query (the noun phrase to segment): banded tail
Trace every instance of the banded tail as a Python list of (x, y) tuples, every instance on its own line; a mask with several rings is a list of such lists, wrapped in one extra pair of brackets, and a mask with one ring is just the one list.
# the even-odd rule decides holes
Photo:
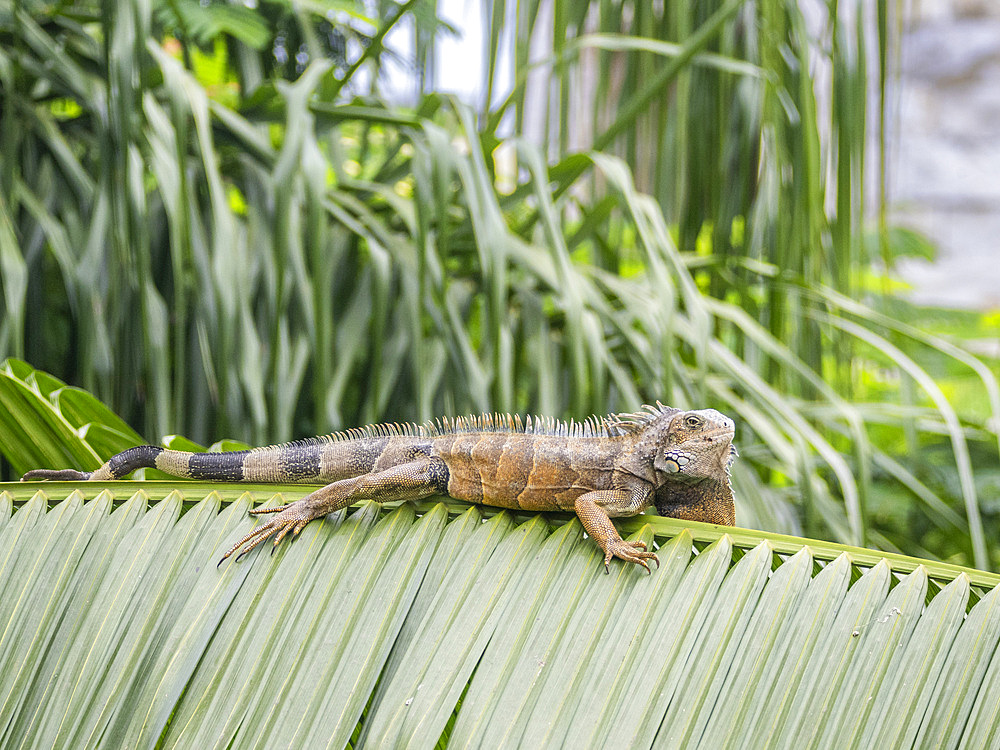
[(103, 465), (93, 472), (83, 472), (71, 469), (59, 470), (38, 469), (29, 471), (21, 477), (21, 481), (40, 479), (57, 481), (118, 480), (141, 468), (155, 468), (175, 476), (190, 478), (238, 481), (242, 480), (245, 457), (251, 451), (240, 451), (221, 453), (198, 453), (170, 450), (150, 445), (144, 445), (132, 448), (113, 456)]
[(39, 469), (30, 471), (23, 475), (22, 480), (101, 481), (122, 479), (139, 468), (154, 468), (176, 477), (213, 481), (248, 482), (312, 482), (323, 483), (361, 475), (405, 462), (421, 455), (429, 455), (431, 447), (430, 439), (422, 436), (397, 434), (392, 436), (364, 434), (339, 434), (241, 451), (196, 453), (172, 450), (150, 445), (134, 447), (112, 457), (102, 466), (93, 472)]

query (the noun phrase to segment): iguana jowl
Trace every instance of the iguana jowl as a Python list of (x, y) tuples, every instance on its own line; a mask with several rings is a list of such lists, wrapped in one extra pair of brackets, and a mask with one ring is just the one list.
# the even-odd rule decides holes
[(280, 507), (250, 512), (278, 514), (241, 539), (224, 557), (251, 550), (275, 533), (275, 546), (290, 532), (296, 536), (308, 522), (365, 499), (380, 501), (416, 499), (439, 493), (470, 502), (530, 511), (575, 511), (586, 531), (605, 551), (605, 568), (613, 556), (648, 567), (646, 559), (658, 560), (642, 543), (622, 540), (610, 518), (640, 514), (653, 503), (661, 515), (731, 525), (736, 520), (728, 471), (735, 454), (733, 421), (713, 409), (685, 411), (658, 404), (633, 413), (590, 419), (582, 423), (493, 415), (440, 420), (424, 425), (379, 425), (247, 451), (198, 454), (143, 445), (115, 455), (95, 472), (32, 470), (21, 479), (96, 480), (120, 479), (138, 468), (152, 467), (175, 476), (207, 480), (259, 482), (330, 482), (302, 499)]

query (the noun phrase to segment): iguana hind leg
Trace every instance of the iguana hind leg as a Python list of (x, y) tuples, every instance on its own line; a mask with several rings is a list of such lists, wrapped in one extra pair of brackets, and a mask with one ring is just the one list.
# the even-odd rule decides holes
[(251, 510), (250, 515), (277, 514), (267, 522), (256, 528), (237, 542), (221, 559), (220, 563), (238, 551), (238, 558), (250, 552), (272, 535), (277, 534), (274, 541), (276, 547), (289, 533), (296, 537), (310, 521), (329, 514), (362, 500), (390, 501), (419, 499), (437, 493), (445, 493), (447, 489), (448, 470), (443, 461), (434, 457), (428, 457), (381, 471), (336, 481), (311, 493), (298, 501), (280, 507)]
[(646, 551), (646, 544), (641, 541), (624, 541), (611, 521), (609, 512), (615, 515), (630, 515), (636, 512), (633, 508), (637, 501), (633, 494), (625, 490), (601, 490), (584, 493), (575, 500), (575, 511), (588, 535), (595, 540), (605, 553), (604, 565), (608, 573), (611, 557), (618, 557), (626, 561), (641, 565), (650, 573), (646, 560), (653, 560), (658, 565), (658, 558), (654, 553)]

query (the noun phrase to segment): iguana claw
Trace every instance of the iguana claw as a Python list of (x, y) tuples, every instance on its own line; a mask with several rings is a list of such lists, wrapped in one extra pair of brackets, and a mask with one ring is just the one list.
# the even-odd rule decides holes
[(230, 548), (219, 561), (218, 565), (238, 551), (237, 561), (250, 552), (274, 534), (278, 534), (273, 542), (275, 548), (291, 532), (296, 537), (310, 521), (325, 514), (310, 507), (309, 503), (305, 499), (275, 507), (250, 510), (249, 514), (254, 516), (272, 513), (278, 514), (264, 524), (255, 528)]
[(618, 557), (626, 561), (642, 565), (650, 574), (651, 572), (646, 560), (652, 559), (658, 568), (659, 563), (657, 554), (646, 551), (647, 547), (646, 543), (641, 541), (634, 541), (616, 540), (607, 545), (604, 562), (606, 573), (610, 573), (609, 564), (613, 557)]

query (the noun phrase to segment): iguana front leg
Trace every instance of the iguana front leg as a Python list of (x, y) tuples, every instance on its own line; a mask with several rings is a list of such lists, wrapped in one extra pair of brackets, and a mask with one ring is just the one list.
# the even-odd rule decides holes
[(239, 550), (238, 558), (250, 552), (276, 532), (275, 547), (291, 532), (296, 537), (310, 521), (327, 515), (362, 500), (372, 499), (380, 502), (417, 499), (446, 491), (448, 469), (439, 458), (429, 457), (382, 471), (336, 481), (311, 493), (298, 501), (274, 508), (251, 510), (250, 515), (277, 513), (274, 517), (239, 540), (221, 559), (219, 564)]
[(605, 553), (604, 565), (608, 573), (610, 560), (615, 557), (641, 565), (649, 571), (647, 559), (654, 560), (658, 567), (658, 558), (654, 553), (646, 551), (646, 544), (641, 541), (624, 541), (610, 519), (611, 515), (619, 516), (636, 514), (642, 508), (643, 500), (627, 490), (602, 490), (588, 492), (575, 499), (575, 511), (588, 535), (596, 541)]

